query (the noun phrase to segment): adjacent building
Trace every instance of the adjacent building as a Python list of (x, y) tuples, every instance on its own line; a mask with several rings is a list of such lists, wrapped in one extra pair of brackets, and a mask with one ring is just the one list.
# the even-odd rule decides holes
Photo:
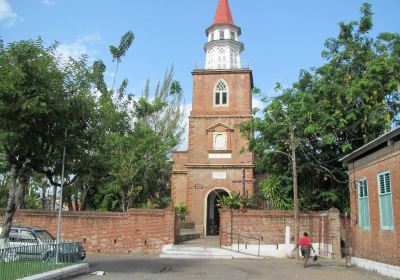
[(360, 266), (394, 277), (400, 277), (400, 158), (400, 128), (397, 128), (367, 144), (341, 159), (344, 165), (348, 167), (352, 226), (352, 262)]
[(219, 225), (219, 213), (217, 207), (218, 198), (236, 192), (250, 195), (254, 192), (253, 173), (254, 162), (252, 153), (247, 151), (247, 142), (241, 135), (237, 125), (242, 122), (251, 120), (252, 116), (251, 92), (253, 87), (252, 71), (243, 65), (241, 54), (245, 47), (240, 41), (241, 29), (235, 25), (229, 5), (228, 0), (219, 0), (217, 10), (213, 21), (210, 27), (206, 29), (207, 41), (204, 46), (206, 60), (204, 64), (192, 72), (193, 80), (193, 89), (192, 110), (189, 117), (189, 126), (188, 151), (173, 153), (172, 195), (174, 205), (185, 203), (189, 211), (188, 217), (195, 223), (196, 231), (203, 235), (212, 235), (218, 233)]

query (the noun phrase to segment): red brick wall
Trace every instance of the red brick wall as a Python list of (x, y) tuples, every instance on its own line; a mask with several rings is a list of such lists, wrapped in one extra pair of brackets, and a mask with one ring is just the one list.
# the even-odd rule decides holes
[[(131, 209), (126, 213), (94, 212), (62, 212), (62, 233), (61, 238), (64, 240), (71, 240), (81, 242), (87, 252), (108, 253), (156, 254), (161, 252), (162, 246), (165, 244), (174, 243), (178, 231), (179, 225), (173, 208), (163, 210), (147, 209)], [(53, 211), (19, 210), (14, 217), (13, 225), (36, 226), (46, 229), (56, 237), (57, 232), (57, 213)], [(4, 209), (0, 209), (0, 217), (3, 218), (5, 213)]]
[[(276, 245), (285, 243), (285, 232), (286, 226), (290, 226), (291, 239), (291, 243), (294, 243), (294, 218), (293, 211), (261, 210), (226, 210), (221, 212), (220, 234), (220, 240), (223, 245), (230, 245), (230, 232), (241, 235), (262, 238), (261, 244), (268, 245)], [(340, 212), (334, 208), (329, 211), (317, 213), (318, 212), (302, 213), (299, 216), (300, 224), (299, 231), (301, 236), (304, 231), (307, 231), (313, 242), (318, 243), (326, 243), (332, 246), (332, 255), (337, 258), (341, 258), (340, 237)], [(249, 239), (245, 241), (250, 243), (259, 241)], [(238, 237), (234, 237), (235, 243)], [(322, 234), (325, 235), (324, 239)]]
[[(400, 232), (399, 228), (400, 224), (400, 143), (399, 141), (369, 155), (357, 160), (353, 163), (349, 163), (350, 197), (351, 208), (352, 248), (353, 256), (357, 257), (395, 265), (400, 265)], [(384, 171), (389, 171), (391, 176), (392, 196), (392, 200), (394, 224), (394, 230), (382, 230), (380, 224), (379, 194), (378, 189), (377, 174)], [(360, 228), (358, 220), (359, 219), (358, 204), (357, 181), (366, 177), (368, 186), (370, 221), (370, 229), (365, 229)]]
[[(193, 78), (193, 92), (192, 111), (191, 115), (201, 115), (205, 114), (214, 115), (251, 115), (252, 102), (251, 91), (253, 84), (252, 72), (249, 70), (236, 70), (232, 71), (228, 70), (229, 71), (196, 71), (192, 72)], [(228, 89), (228, 100), (229, 106), (214, 106), (214, 93), (216, 85), (221, 78), (227, 83)]]

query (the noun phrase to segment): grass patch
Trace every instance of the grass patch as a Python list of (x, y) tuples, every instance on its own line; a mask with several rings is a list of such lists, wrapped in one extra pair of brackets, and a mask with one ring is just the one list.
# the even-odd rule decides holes
[(49, 271), (67, 266), (72, 264), (66, 263), (62, 263), (56, 264), (55, 262), (37, 261), (16, 261), (12, 262), (0, 262), (0, 279), (5, 280), (12, 280), (41, 273)]

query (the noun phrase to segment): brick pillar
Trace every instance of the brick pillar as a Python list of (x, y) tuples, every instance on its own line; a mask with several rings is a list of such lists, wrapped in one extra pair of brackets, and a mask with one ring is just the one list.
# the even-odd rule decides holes
[(168, 243), (175, 243), (177, 236), (177, 227), (179, 227), (179, 223), (177, 218), (175, 217), (177, 216), (175, 208), (171, 205), (169, 205), (165, 210), (165, 231), (166, 235), (165, 238)]
[(220, 226), (219, 230), (220, 234), (220, 244), (224, 246), (228, 246), (231, 245), (231, 234), (227, 234), (232, 232), (232, 226), (233, 228), (232, 221), (232, 210), (230, 209), (222, 209), (221, 213), (220, 214)]
[(341, 226), (340, 219), (340, 214), (339, 210), (335, 208), (331, 208), (329, 211), (330, 232), (329, 231), (331, 241), (332, 249), (332, 258), (335, 259), (340, 259), (342, 258), (341, 253), (340, 230)]

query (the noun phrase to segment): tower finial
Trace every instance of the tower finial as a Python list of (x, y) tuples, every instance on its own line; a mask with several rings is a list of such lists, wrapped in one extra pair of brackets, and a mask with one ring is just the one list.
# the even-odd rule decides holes
[(234, 24), (228, 0), (219, 0), (216, 12), (212, 25), (206, 29), (206, 34), (208, 38), (207, 42), (204, 47), (206, 54), (206, 58), (205, 69), (241, 69), (241, 64), (240, 54), (244, 48), (243, 44), (239, 41), (239, 37), (241, 34), (241, 29)]
[(213, 22), (213, 25), (217, 24), (221, 24), (234, 25), (234, 23), (229, 5), (229, 4), (228, 0), (219, 0), (218, 6), (216, 12)]

